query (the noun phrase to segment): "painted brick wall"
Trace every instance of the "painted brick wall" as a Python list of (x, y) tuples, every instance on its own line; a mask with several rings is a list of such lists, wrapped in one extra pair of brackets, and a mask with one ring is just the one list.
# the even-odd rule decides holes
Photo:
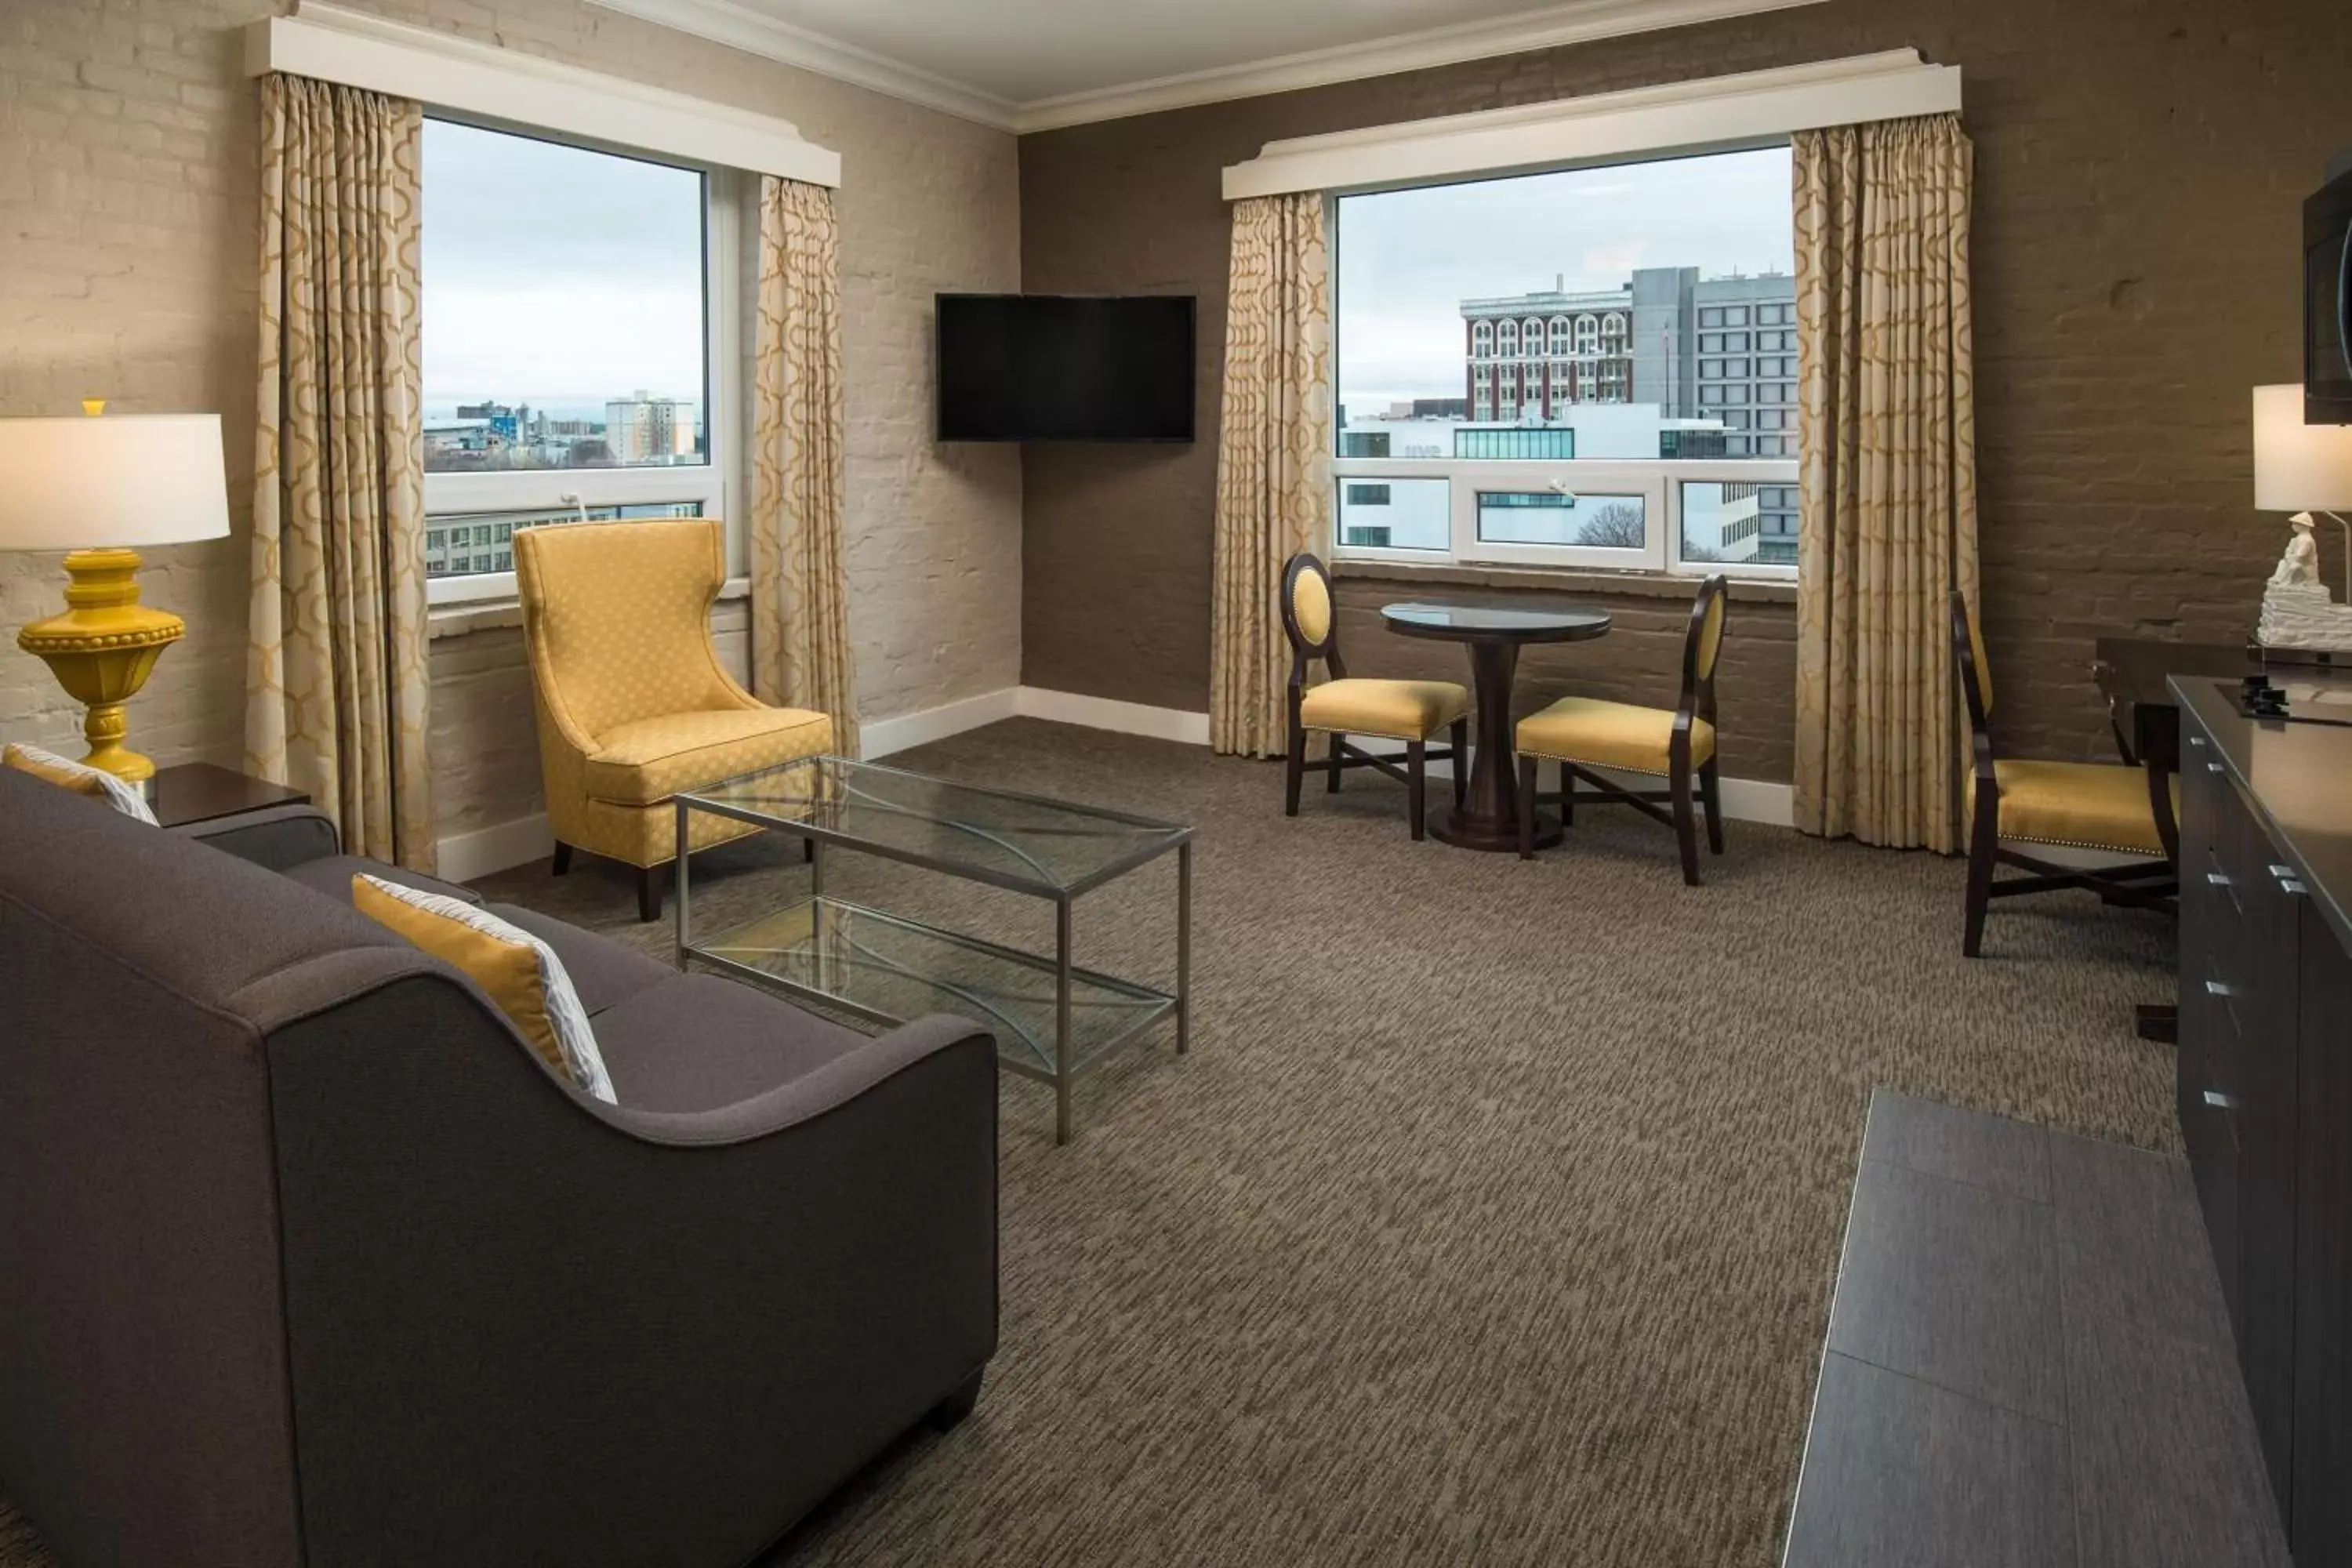
[[(240, 28), (270, 9), (266, 0), (9, 0), (0, 6), (0, 316), (8, 325), (0, 366), (0, 415), (71, 414), (82, 396), (105, 395), (120, 412), (219, 410), (230, 433), (231, 497), (238, 538), (152, 555), (147, 597), (186, 616), (189, 638), (167, 654), (133, 714), (134, 741), (165, 762), (198, 757), (233, 763), (240, 753), (255, 322), (257, 91), (242, 74)], [(1021, 504), (1018, 457), (999, 449), (938, 449), (929, 439), (929, 299), (936, 290), (1019, 287), (1017, 162), (1013, 137), (571, 0), (345, 0), (365, 10), (785, 118), (844, 156), (843, 226), (852, 616), (862, 713), (895, 717), (1018, 681)], [(444, 833), (523, 816), (538, 809), (525, 677), (513, 632), (437, 640), (433, 650)], [(60, 605), (57, 557), (0, 554), (0, 737), (68, 742), (79, 721), (41, 665), (14, 648), (15, 629)]]
[[(1979, 151), (1974, 276), (1986, 634), (2001, 679), (2004, 741), (2021, 753), (2087, 758), (2113, 753), (2088, 669), (2094, 636), (2108, 630), (2218, 639), (2242, 637), (2287, 531), (2251, 508), (2249, 387), (2297, 377), (2299, 205), (2330, 155), (2352, 142), (2352, 28), (2341, 0), (2087, 0), (2058, 6), (2033, 0), (1835, 0), (1752, 17), (1024, 137), (1024, 286), (1035, 291), (1191, 290), (1202, 300), (1198, 388), (1206, 438), (1189, 449), (1037, 448), (1025, 454), (1024, 682), (1191, 710), (1207, 706), (1211, 533), (1229, 222), (1219, 174), (1271, 140), (1906, 47), (1967, 71), (1965, 119)], [(1727, 651), (1724, 694), (1780, 715), (1784, 642), (1745, 637)], [(1654, 662), (1636, 639), (1614, 636), (1577, 653), (1583, 679), (1613, 694)], [(1383, 650), (1397, 670), (1463, 679), (1455, 649), (1419, 645)], [(1787, 750), (1758, 741), (1754, 776), (1785, 777)], [(1370, 626), (1353, 632), (1355, 658), (1398, 641)], [(1531, 258), (1530, 287), (1554, 268)]]

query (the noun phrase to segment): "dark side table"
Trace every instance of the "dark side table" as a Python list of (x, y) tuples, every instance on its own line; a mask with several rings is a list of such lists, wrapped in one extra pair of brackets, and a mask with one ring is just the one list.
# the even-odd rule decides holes
[(160, 768), (149, 784), (149, 802), (162, 827), (175, 828), (285, 805), (310, 803), (308, 792), (256, 779), (233, 770), (201, 762)]

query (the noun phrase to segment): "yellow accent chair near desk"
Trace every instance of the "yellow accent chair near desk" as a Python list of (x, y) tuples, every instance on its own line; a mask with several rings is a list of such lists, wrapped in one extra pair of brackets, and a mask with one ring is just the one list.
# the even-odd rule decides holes
[[(1300, 553), (1286, 563), (1280, 610), (1293, 658), (1287, 686), (1286, 816), (1297, 816), (1309, 731), (1323, 731), (1328, 738), (1328, 793), (1338, 793), (1345, 768), (1372, 767), (1408, 784), (1411, 837), (1416, 842), (1425, 837), (1425, 778), (1428, 761), (1451, 761), (1456, 806), (1464, 800), (1469, 756), (1467, 716), (1472, 703), (1465, 687), (1444, 681), (1348, 678), (1339, 647), (1330, 577), (1323, 563), (1311, 553)], [(1406, 766), (1348, 743), (1349, 734), (1370, 735), (1405, 742)], [(1310, 688), (1307, 683), (1311, 661), (1323, 660), (1330, 679)], [(1431, 752), (1427, 742), (1450, 730), (1450, 744)]]
[[(532, 673), (547, 808), (556, 844), (554, 870), (562, 875), (575, 848), (636, 868), (641, 920), (658, 919), (668, 867), (677, 855), (673, 796), (833, 749), (833, 724), (822, 712), (766, 707), (743, 689), (720, 664), (709, 616), (726, 578), (723, 530), (717, 520), (687, 519), (547, 526), (517, 531), (515, 553), (527, 650)], [(715, 814), (698, 814), (688, 849), (700, 849), (756, 830)]]
[[(1971, 756), (1963, 797), (1969, 843), (1963, 953), (1980, 957), (1983, 924), (1991, 899), (2072, 889), (2095, 890), (2111, 901), (2138, 907), (2165, 908), (2174, 873), (2158, 826), (2147, 770), (2128, 764), (2006, 759), (1998, 757), (1990, 731), (1993, 688), (1978, 616), (1957, 590), (1949, 597), (1952, 646), (1971, 734)], [(2001, 847), (2004, 840), (2156, 858), (2095, 870), (2071, 868)], [(2032, 872), (2032, 876), (2000, 880), (1993, 874), (2000, 864)], [(2178, 781), (2172, 781), (2176, 818)]]
[(141, 603), (138, 547), (225, 538), (229, 530), (219, 417), (215, 415), (104, 416), (102, 401), (89, 400), (81, 417), (0, 418), (0, 551), (65, 551), (67, 611), (21, 627), (17, 646), (47, 663), (62, 689), (85, 709), (86, 763), (135, 785), (153, 776), (153, 762), (126, 746), (128, 702), (142, 689), (163, 649), (185, 634), (180, 616)]
[[(1681, 696), (1676, 709), (1664, 710), (1576, 696), (1564, 697), (1518, 723), (1515, 733), (1519, 772), (1519, 828), (1521, 858), (1533, 858), (1537, 805), (1559, 804), (1564, 825), (1571, 825), (1578, 800), (1630, 805), (1676, 830), (1685, 883), (1699, 886), (1695, 810), (1703, 805), (1710, 852), (1723, 853), (1714, 681), (1725, 632), (1727, 579), (1716, 574), (1704, 580), (1694, 605), (1685, 646)], [(1663, 791), (1632, 791), (1591, 770), (1598, 768), (1666, 777), (1669, 785)], [(1537, 770), (1540, 760), (1556, 761), (1562, 774), (1558, 795), (1537, 796)]]

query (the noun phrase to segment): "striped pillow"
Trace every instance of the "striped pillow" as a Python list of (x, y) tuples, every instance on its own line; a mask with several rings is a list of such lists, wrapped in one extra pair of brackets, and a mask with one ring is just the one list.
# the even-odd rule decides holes
[(0, 750), (0, 764), (31, 774), (57, 785), (105, 802), (117, 811), (152, 826), (159, 824), (142, 790), (114, 774), (29, 745), (11, 743)]
[(352, 879), (354, 907), (421, 949), (455, 965), (480, 986), (537, 1054), (562, 1077), (586, 1094), (608, 1103), (618, 1103), (584, 1009), (557, 954), (537, 937), (471, 904), (361, 873)]

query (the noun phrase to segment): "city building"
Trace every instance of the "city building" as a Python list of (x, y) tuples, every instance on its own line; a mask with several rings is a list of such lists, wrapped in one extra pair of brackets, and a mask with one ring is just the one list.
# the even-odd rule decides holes
[(631, 399), (608, 401), (604, 437), (614, 465), (661, 464), (694, 455), (698, 449), (694, 405), (676, 399), (659, 398), (640, 388)]

